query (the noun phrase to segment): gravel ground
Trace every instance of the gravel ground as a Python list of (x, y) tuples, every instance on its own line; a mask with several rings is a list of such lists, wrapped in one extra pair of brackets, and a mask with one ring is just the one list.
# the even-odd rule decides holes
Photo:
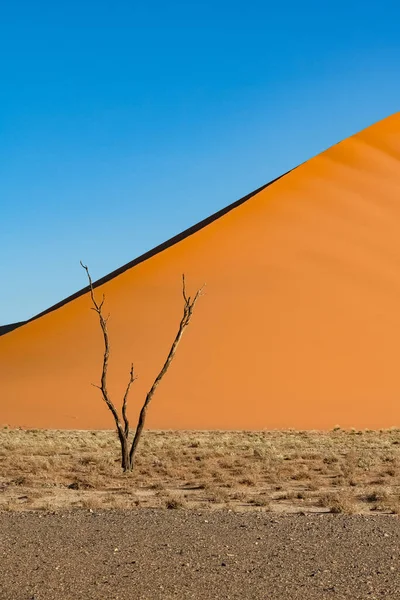
[(386, 598), (400, 599), (400, 520), (393, 516), (295, 515), (288, 516), (259, 512), (248, 513), (141, 509), (130, 511), (77, 511), (65, 513), (0, 513), (0, 600), (108, 600), (207, 599), (322, 600)]

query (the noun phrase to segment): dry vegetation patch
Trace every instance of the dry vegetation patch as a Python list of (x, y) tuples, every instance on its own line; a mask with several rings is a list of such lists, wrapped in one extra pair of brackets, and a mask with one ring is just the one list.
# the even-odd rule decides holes
[(145, 431), (133, 473), (121, 473), (118, 439), (112, 431), (14, 430), (3, 428), (0, 432), (0, 510), (57, 509), (79, 507), (94, 510), (110, 508), (152, 507), (175, 508), (230, 508), (234, 510), (264, 510), (282, 512), (335, 512), (350, 513), (375, 512), (396, 513), (400, 512), (400, 430), (370, 431), (346, 431), (337, 429), (327, 432), (305, 431), (167, 431)]

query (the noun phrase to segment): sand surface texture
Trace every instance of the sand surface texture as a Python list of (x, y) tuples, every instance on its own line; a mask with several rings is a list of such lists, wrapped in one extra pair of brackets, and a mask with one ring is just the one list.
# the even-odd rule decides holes
[[(117, 405), (126, 385), (131, 360), (140, 378), (135, 383), (131, 409), (132, 419), (165, 357), (182, 314), (181, 273), (185, 272), (188, 288), (194, 290), (206, 282), (206, 294), (201, 300), (169, 373), (162, 383), (150, 411), (148, 425), (155, 429), (268, 428), (392, 427), (400, 422), (400, 112), (318, 155), (229, 210), (104, 282), (97, 291), (106, 295), (105, 311), (110, 312), (109, 331), (111, 340), (110, 389)], [(87, 294), (82, 295), (0, 337), (0, 424), (74, 429), (110, 427), (110, 416), (92, 383), (99, 380), (102, 356), (102, 337)]]
[(219, 599), (278, 600), (362, 600), (382, 598), (396, 600), (400, 597), (400, 530), (398, 517), (294, 516), (276, 517), (254, 513), (247, 515), (223, 512), (208, 513), (177, 511), (140, 510), (96, 513), (82, 512), (54, 514), (26, 513), (0, 514), (0, 597), (4, 600), (166, 600), (173, 598), (202, 600)]

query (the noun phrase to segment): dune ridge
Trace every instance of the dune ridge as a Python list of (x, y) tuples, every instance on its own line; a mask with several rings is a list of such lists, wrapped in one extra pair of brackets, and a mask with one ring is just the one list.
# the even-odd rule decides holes
[[(335, 426), (381, 428), (400, 424), (400, 378), (398, 369), (400, 334), (400, 113), (396, 113), (338, 144), (140, 258), (97, 282), (98, 293), (104, 293), (111, 318), (109, 326), (111, 340), (110, 387), (116, 403), (123, 392), (132, 360), (139, 375), (131, 401), (131, 417), (133, 421), (145, 393), (166, 355), (181, 313), (180, 278), (184, 271), (189, 288), (207, 287), (169, 373), (162, 383), (149, 413), (148, 426), (159, 429), (198, 429), (329, 428)], [(101, 333), (92, 312), (86, 289), (0, 336), (0, 425), (79, 429), (111, 427), (112, 421), (96, 390), (90, 384), (99, 380), (102, 351)]]

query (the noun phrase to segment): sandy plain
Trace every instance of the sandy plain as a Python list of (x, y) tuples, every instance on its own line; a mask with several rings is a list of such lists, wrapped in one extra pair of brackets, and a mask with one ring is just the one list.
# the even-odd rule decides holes
[(254, 600), (361, 600), (374, 599), (397, 600), (400, 596), (400, 530), (398, 518), (393, 516), (303, 515), (273, 515), (261, 512), (241, 513), (222, 511), (202, 511), (143, 509), (128, 511), (114, 509), (110, 511), (77, 511), (52, 514), (46, 512), (0, 513), (0, 597), (4, 600), (166, 600), (172, 599), (221, 600), (245, 599)]
[(400, 431), (345, 431), (338, 428), (332, 431), (184, 432), (146, 431), (133, 474), (122, 475), (118, 461), (118, 444), (113, 431), (55, 431), (0, 429), (0, 600), (146, 600), (189, 599), (318, 600), (397, 599), (400, 595)]

